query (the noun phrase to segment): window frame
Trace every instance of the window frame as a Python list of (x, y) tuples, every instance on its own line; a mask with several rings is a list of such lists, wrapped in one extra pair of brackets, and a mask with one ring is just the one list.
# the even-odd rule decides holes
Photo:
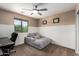
[[(27, 28), (28, 30), (29, 21), (24, 19), (18, 18), (15, 17), (14, 20), (20, 20), (21, 22), (21, 31), (16, 31), (15, 27), (15, 23), (14, 26), (14, 31), (17, 32), (23, 32), (23, 30), (22, 21), (27, 22)], [(25, 31), (28, 32), (28, 31), (29, 30)]]

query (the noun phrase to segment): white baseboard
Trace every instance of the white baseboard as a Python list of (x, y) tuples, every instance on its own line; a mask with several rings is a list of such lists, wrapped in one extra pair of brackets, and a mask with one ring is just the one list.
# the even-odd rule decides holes
[(15, 46), (23, 45), (25, 43), (21, 43), (19, 44), (15, 44)]
[[(72, 49), (74, 48), (71, 48), (60, 43), (56, 42), (52, 42), (52, 44), (53, 44), (64, 47), (71, 49)], [(74, 49), (74, 50), (75, 50), (76, 49)]]

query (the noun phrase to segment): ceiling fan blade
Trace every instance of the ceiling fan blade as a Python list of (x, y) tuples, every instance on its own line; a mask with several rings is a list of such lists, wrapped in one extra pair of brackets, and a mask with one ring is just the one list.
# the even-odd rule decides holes
[(45, 8), (43, 9), (38, 9), (38, 11), (47, 11), (49, 9)]
[(32, 15), (34, 13), (29, 14)]
[(34, 10), (28, 9), (22, 9), (28, 11), (32, 11)]
[(43, 14), (39, 13), (37, 14), (41, 15)]

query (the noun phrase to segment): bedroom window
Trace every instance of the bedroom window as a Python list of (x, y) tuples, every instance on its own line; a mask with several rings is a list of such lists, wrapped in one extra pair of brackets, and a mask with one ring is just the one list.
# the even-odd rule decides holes
[(14, 24), (15, 32), (28, 32), (28, 21), (26, 20), (15, 18), (14, 19)]

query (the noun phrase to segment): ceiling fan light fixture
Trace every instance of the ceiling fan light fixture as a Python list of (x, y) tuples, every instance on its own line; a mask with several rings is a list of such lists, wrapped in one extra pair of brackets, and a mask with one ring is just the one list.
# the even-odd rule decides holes
[(39, 9), (38, 6), (40, 4), (37, 3), (32, 4), (34, 5), (34, 8), (32, 9), (23, 9), (26, 10), (31, 11), (33, 12), (29, 15), (37, 14), (41, 16), (43, 14), (39, 12), (42, 11), (47, 11), (47, 8), (45, 8)]
[(35, 14), (39, 12), (35, 10), (32, 12), (35, 13)]

